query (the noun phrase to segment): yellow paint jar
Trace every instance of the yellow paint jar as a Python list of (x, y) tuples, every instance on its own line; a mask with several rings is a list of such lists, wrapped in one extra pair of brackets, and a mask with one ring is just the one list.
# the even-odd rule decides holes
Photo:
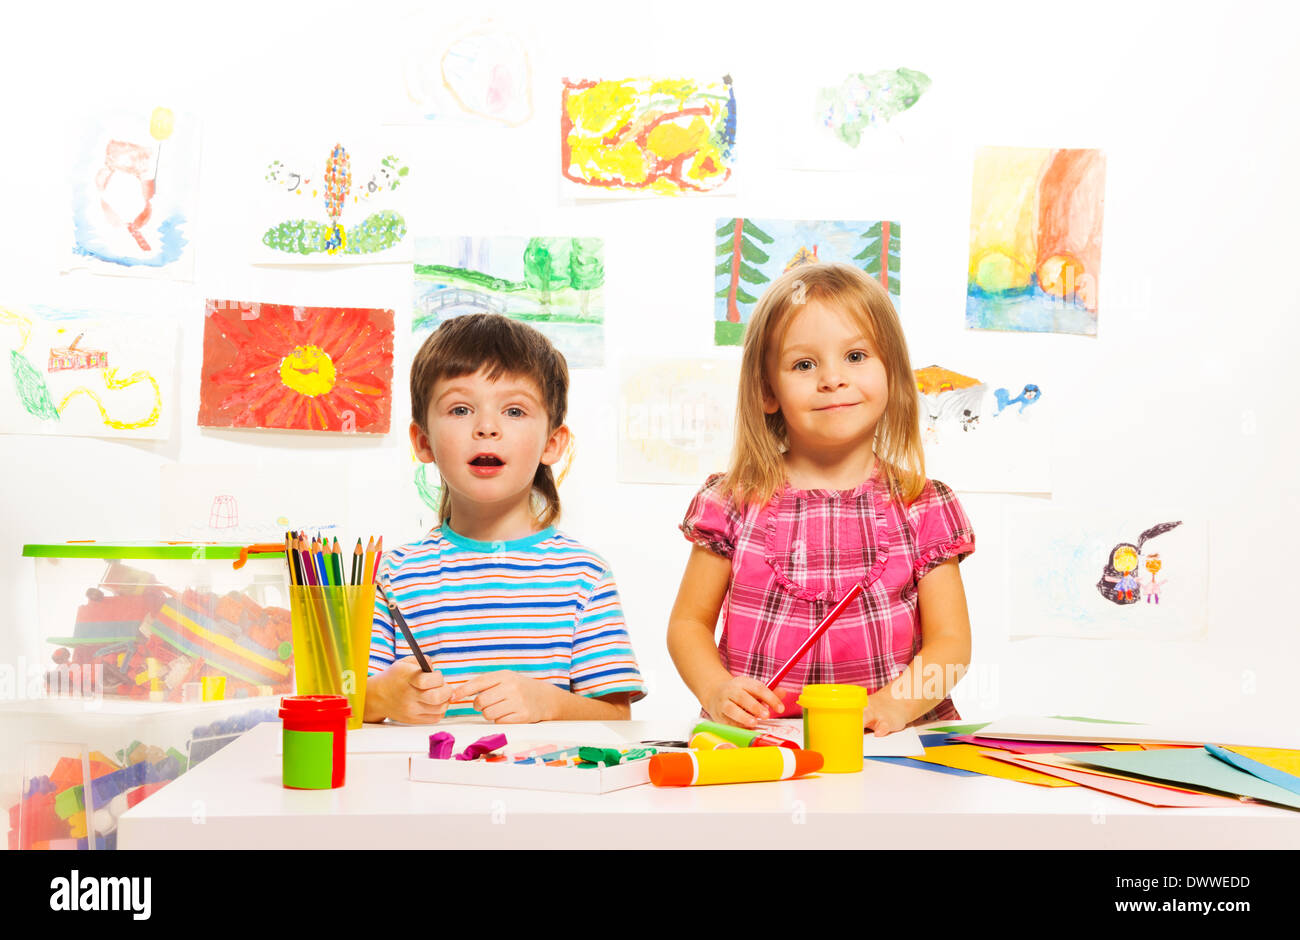
[(860, 772), (863, 767), (863, 722), (868, 696), (864, 688), (854, 685), (823, 684), (804, 686), (797, 701), (803, 710), (804, 733), (804, 748), (822, 753), (824, 758), (823, 773), (847, 773)]

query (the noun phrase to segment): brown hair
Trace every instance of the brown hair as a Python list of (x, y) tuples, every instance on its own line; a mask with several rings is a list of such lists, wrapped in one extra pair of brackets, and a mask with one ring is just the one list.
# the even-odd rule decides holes
[[(459, 316), (442, 323), (424, 342), (413, 360), (410, 376), (412, 418), (423, 433), (428, 434), (427, 411), (435, 384), (441, 380), (462, 377), (486, 369), (488, 379), (495, 381), (505, 374), (525, 377), (535, 382), (542, 395), (552, 433), (563, 423), (566, 415), (569, 375), (566, 360), (543, 334), (530, 326), (498, 314), (483, 313)], [(538, 464), (533, 483), (534, 492), (544, 503), (540, 510), (533, 508), (541, 527), (551, 526), (560, 515), (560, 498), (550, 465)], [(444, 485), (441, 494), (439, 512), (441, 523), (451, 516), (448, 491)]]
[(789, 444), (783, 414), (765, 414), (763, 398), (770, 388), (766, 370), (768, 353), (780, 345), (798, 307), (814, 299), (843, 311), (862, 327), (885, 367), (889, 400), (875, 431), (874, 452), (892, 494), (909, 504), (919, 495), (925, 484), (924, 459), (920, 435), (918, 390), (898, 315), (884, 286), (861, 270), (848, 264), (815, 263), (796, 266), (773, 282), (755, 307), (745, 332), (737, 410), (735, 444), (725, 486), (736, 501), (767, 502), (786, 480), (782, 456)]

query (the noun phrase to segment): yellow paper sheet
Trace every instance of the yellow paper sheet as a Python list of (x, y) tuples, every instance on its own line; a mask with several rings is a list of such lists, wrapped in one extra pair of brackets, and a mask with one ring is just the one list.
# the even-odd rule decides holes
[(1225, 749), (1294, 776), (1300, 776), (1300, 751), (1287, 749), (1238, 746), (1225, 746)]
[(925, 748), (925, 756), (914, 759), (978, 773), (1042, 786), (1057, 787), (1077, 786), (1076, 783), (1002, 762), (986, 756), (983, 749), (969, 744), (952, 744)]

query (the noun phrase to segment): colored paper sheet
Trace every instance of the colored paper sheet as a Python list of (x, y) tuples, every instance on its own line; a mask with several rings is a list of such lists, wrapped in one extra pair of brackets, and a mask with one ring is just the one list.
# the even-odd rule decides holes
[(1067, 741), (1089, 743), (1192, 744), (1199, 746), (1211, 741), (1224, 746), (1268, 747), (1292, 749), (1300, 746), (1300, 729), (1279, 722), (1273, 726), (1249, 725), (1214, 719), (1200, 719), (1193, 721), (1125, 725), (1121, 724), (1091, 725), (1068, 719), (1018, 716), (998, 720), (984, 727), (983, 734), (988, 737), (1037, 741)]
[[(1100, 768), (1087, 766), (1081, 762), (1087, 756), (1082, 754), (1076, 755), (1066, 752), (1053, 754), (1013, 755), (1018, 759), (1041, 765), (1047, 768), (1057, 768), (1126, 780), (1188, 792), (1205, 793), (1203, 788), (1178, 787), (1170, 783), (1159, 782), (1124, 773), (1105, 771)], [(992, 754), (996, 757), (1003, 756)]]
[(1071, 786), (1075, 784), (1047, 774), (1020, 767), (1009, 766), (988, 756), (980, 749), (968, 744), (954, 744), (927, 748), (925, 756), (916, 759), (923, 761), (1030, 784), (1052, 787)]
[(1024, 741), (981, 737), (977, 735), (950, 735), (951, 739), (959, 743), (969, 743), (977, 746), (995, 748), (1019, 754), (1028, 754), (1044, 752), (1049, 753), (1068, 751), (1083, 751), (1106, 750), (1102, 744), (1080, 744), (1056, 741), (1051, 742)]
[[(1102, 774), (1094, 774), (1074, 769), (1054, 767), (1046, 772), (1085, 787), (1157, 807), (1200, 808), (1221, 808), (1240, 805), (1238, 800), (1227, 797), (1195, 793)], [(1031, 770), (1040, 769), (1048, 765), (1008, 754), (996, 755), (996, 759)]]
[[(926, 753), (921, 731), (914, 727), (908, 727), (889, 735), (877, 737), (871, 732), (864, 733), (863, 752), (865, 757), (918, 757)], [(759, 722), (759, 729), (804, 746), (802, 718), (791, 719), (767, 719)], [(929, 734), (929, 728), (924, 733)]]
[(977, 777), (981, 775), (977, 772), (907, 757), (868, 757), (865, 759), (935, 772), (962, 777)]
[(982, 722), (978, 723), (973, 723), (957, 725), (943, 725), (924, 728), (925, 732), (941, 732), (955, 734), (974, 734), (987, 726), (990, 722)]
[(1074, 759), (1080, 764), (1137, 775), (1141, 777), (1212, 790), (1221, 793), (1244, 796), (1300, 810), (1300, 795), (1235, 768), (1204, 750), (1182, 749), (1169, 749), (1126, 753), (1090, 754)]
[(1226, 746), (1227, 750), (1269, 766), (1294, 776), (1300, 776), (1300, 750), (1279, 748), (1233, 746)]
[(1217, 758), (1224, 761), (1265, 781), (1276, 785), (1300, 795), (1300, 778), (1247, 756), (1213, 745), (1207, 744), (1204, 749)]

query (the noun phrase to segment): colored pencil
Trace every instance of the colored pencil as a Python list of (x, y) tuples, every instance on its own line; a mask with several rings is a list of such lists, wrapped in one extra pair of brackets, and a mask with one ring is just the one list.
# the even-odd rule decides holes
[(332, 568), (333, 583), (337, 586), (342, 586), (346, 583), (343, 579), (342, 556), (341, 551), (337, 537), (334, 537), (330, 554), (330, 560)]
[(294, 555), (291, 545), (291, 534), (286, 531), (285, 538), (285, 542), (286, 550), (285, 555), (288, 568), (288, 574), (291, 586), (296, 586), (300, 583), (297, 574)]
[(374, 539), (372, 535), (368, 540), (366, 549), (362, 564), (361, 573), (362, 583), (373, 583), (373, 579), (371, 576), (374, 566)]
[(374, 563), (374, 567), (370, 573), (370, 583), (377, 583), (377, 573), (383, 553), (383, 537), (381, 534), (376, 543)]
[(794, 653), (780, 668), (770, 681), (765, 684), (769, 689), (774, 690), (787, 673), (793, 668), (842, 613), (864, 590), (860, 581), (844, 596)]
[(363, 553), (363, 548), (359, 537), (353, 552), (352, 560), (350, 584), (354, 586), (360, 585), (361, 581), (361, 568)]
[(419, 646), (416, 642), (403, 616), (394, 600), (381, 583), (377, 589), (383, 596), (391, 617), (396, 625), (401, 631), (423, 672), (427, 673), (432, 671), (431, 667)]

